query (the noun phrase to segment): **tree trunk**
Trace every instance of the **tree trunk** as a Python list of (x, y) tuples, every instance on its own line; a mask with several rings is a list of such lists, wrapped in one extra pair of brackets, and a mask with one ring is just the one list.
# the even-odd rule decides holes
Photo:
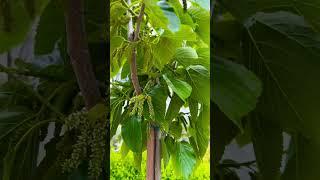
[(65, 16), (66, 24), (67, 35), (68, 47), (68, 52), (72, 66), (76, 76), (77, 80), (79, 86), (86, 105), (86, 109), (90, 109), (102, 100), (91, 62), (88, 46), (87, 40), (87, 36), (85, 31), (84, 14), (83, 16), (84, 9), (82, 0), (67, 0), (66, 5), (66, 12)]
[(152, 127), (154, 126), (150, 127), (150, 133), (147, 144), (147, 175), (146, 179), (149, 180), (160, 180), (161, 178), (161, 158), (160, 154), (161, 150), (160, 143), (160, 131), (158, 127)]

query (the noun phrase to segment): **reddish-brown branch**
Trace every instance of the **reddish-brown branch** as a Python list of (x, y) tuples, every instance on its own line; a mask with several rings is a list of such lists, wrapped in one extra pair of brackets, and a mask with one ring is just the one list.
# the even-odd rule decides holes
[(95, 105), (102, 100), (91, 62), (88, 46), (87, 39), (84, 22), (83, 7), (83, 0), (67, 0), (66, 5), (65, 17), (66, 25), (67, 36), (68, 46), (68, 52), (72, 66), (76, 76), (78, 83), (80, 89), (86, 105), (86, 108), (89, 109)]
[[(137, 61), (136, 63), (137, 51), (135, 47), (132, 50), (132, 55), (130, 64), (131, 78), (136, 94), (138, 95), (142, 93), (141, 88), (139, 82), (137, 71)], [(143, 3), (141, 7), (141, 9), (138, 18), (137, 17), (136, 29), (133, 33), (133, 37), (129, 35), (130, 40), (133, 42), (139, 41), (138, 40), (140, 31), (141, 23), (143, 19), (144, 14), (145, 4)]]
[(160, 132), (159, 128), (155, 127), (151, 127), (149, 133), (149, 137), (147, 143), (147, 174), (146, 179), (149, 180), (160, 180), (161, 178), (161, 160), (160, 151), (161, 153), (160, 144)]
[(154, 128), (150, 128), (148, 141), (147, 142), (147, 172), (146, 176), (147, 180), (154, 180), (155, 178), (154, 164), (155, 162), (155, 149), (156, 145), (155, 136), (155, 130)]
[(160, 180), (161, 178), (161, 150), (160, 135), (160, 131), (158, 127), (152, 127), (152, 128), (155, 132), (155, 140), (154, 138), (155, 144), (155, 150), (154, 155), (155, 159), (154, 166), (154, 172), (155, 176), (154, 179), (156, 180)]

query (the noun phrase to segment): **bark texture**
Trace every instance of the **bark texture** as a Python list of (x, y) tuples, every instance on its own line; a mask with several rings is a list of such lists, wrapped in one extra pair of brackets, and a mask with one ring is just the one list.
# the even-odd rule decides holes
[(98, 84), (92, 66), (88, 47), (86, 31), (85, 32), (84, 14), (83, 16), (84, 9), (82, 0), (68, 0), (66, 3), (66, 12), (65, 16), (66, 24), (67, 35), (68, 47), (68, 52), (72, 66), (76, 76), (78, 83), (80, 89), (86, 105), (87, 110), (91, 108), (102, 100), (100, 92), (98, 88)]
[(161, 158), (160, 154), (161, 150), (160, 139), (160, 131), (158, 127), (152, 127), (150, 128), (149, 137), (147, 143), (147, 174), (146, 179), (149, 180), (160, 180), (161, 178)]

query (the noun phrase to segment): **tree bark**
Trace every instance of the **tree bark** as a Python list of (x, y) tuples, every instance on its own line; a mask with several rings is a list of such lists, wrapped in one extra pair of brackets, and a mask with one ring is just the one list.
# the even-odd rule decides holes
[(149, 137), (147, 143), (147, 180), (160, 180), (161, 178), (161, 168), (160, 147), (160, 131), (158, 127), (151, 127), (149, 133)]
[(155, 170), (154, 166), (155, 162), (155, 149), (156, 145), (155, 136), (155, 130), (154, 128), (150, 128), (149, 135), (147, 143), (147, 165), (146, 169), (147, 169), (146, 179), (149, 180), (153, 180), (155, 179), (155, 175), (154, 170)]
[(155, 180), (160, 180), (161, 178), (161, 148), (160, 137), (161, 135), (159, 127), (152, 127), (152, 128), (155, 132), (155, 150), (154, 154), (155, 158), (154, 167)]
[(84, 12), (83, 1), (81, 0), (67, 0), (66, 5), (66, 12), (65, 16), (68, 46), (68, 52), (73, 69), (80, 89), (85, 102), (86, 108), (89, 109), (91, 108), (101, 101), (102, 99), (95, 76), (91, 62), (88, 46), (83, 13)]
[[(95, 106), (97, 104), (102, 101), (102, 97), (99, 88), (98, 83), (95, 76), (92, 65), (88, 46), (87, 35), (85, 29), (84, 14), (84, 9), (83, 0), (67, 0), (65, 6), (65, 16), (67, 36), (68, 52), (73, 69), (82, 95), (84, 99), (85, 105), (88, 110)], [(105, 171), (105, 165), (103, 161), (102, 168), (102, 179), (105, 180), (107, 179)], [(107, 127), (107, 133), (106, 135), (108, 140), (108, 124)], [(108, 155), (105, 156), (108, 157)]]

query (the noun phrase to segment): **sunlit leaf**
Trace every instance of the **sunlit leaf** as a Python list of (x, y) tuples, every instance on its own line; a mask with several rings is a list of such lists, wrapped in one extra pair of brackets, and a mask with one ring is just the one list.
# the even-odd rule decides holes
[(129, 117), (126, 121), (122, 126), (121, 133), (122, 133), (122, 137), (128, 148), (134, 152), (138, 152), (137, 153), (141, 152), (142, 146), (142, 137), (141, 124), (141, 120), (139, 117), (135, 116), (129, 116)]
[(172, 161), (174, 170), (176, 174), (185, 178), (186, 179), (188, 179), (192, 172), (195, 166), (196, 162), (196, 157), (192, 148), (191, 145), (186, 142), (178, 142), (171, 159)]
[(185, 101), (191, 94), (192, 90), (192, 87), (186, 82), (175, 78), (170, 76), (164, 75), (163, 76), (168, 86), (169, 87), (183, 100)]
[(209, 71), (204, 67), (200, 65), (192, 65), (187, 67), (188, 81), (188, 82), (192, 87), (192, 89), (191, 98), (195, 98), (194, 99), (207, 105), (209, 104), (210, 99), (207, 98), (210, 97), (210, 78)]

